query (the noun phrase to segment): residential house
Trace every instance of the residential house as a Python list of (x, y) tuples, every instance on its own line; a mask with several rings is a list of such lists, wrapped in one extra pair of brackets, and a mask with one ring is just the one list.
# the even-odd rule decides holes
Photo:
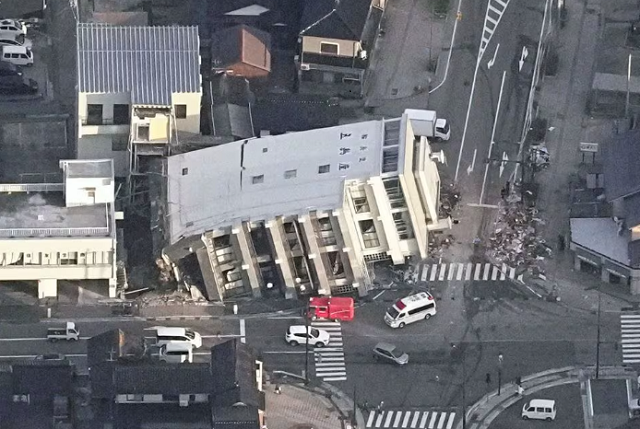
[(603, 149), (604, 183), (603, 195), (611, 206), (612, 217), (572, 217), (570, 221), (571, 225), (571, 249), (574, 253), (575, 269), (594, 273), (600, 276), (603, 281), (621, 286), (621, 290), (635, 295), (640, 294), (640, 173), (637, 167), (640, 163), (640, 130), (636, 129), (617, 136), (605, 144)]
[[(404, 264), (408, 257), (426, 258), (428, 253), (427, 232), (450, 228), (450, 220), (439, 218), (440, 179), (436, 161), (442, 161), (442, 155), (433, 153), (426, 138), (415, 136), (409, 116), (399, 118), (370, 121), (293, 133), (243, 140), (169, 157), (166, 161), (166, 207), (162, 208), (162, 213), (179, 212), (180, 216), (164, 216), (165, 260), (177, 268), (181, 258), (190, 257), (197, 261), (209, 300), (223, 300), (234, 296), (271, 294), (278, 291), (288, 297), (313, 293), (328, 295), (351, 293), (365, 295), (371, 283), (366, 263), (387, 259), (396, 264)], [(206, 195), (202, 191), (202, 183), (208, 183)]]
[(225, 73), (249, 79), (264, 78), (268, 77), (271, 70), (271, 55), (270, 51), (271, 39), (268, 33), (246, 25), (239, 25), (216, 32), (212, 35), (211, 44), (212, 73)]
[(115, 298), (118, 286), (116, 212), (114, 206), (114, 182), (113, 161), (109, 159), (104, 160), (61, 160), (62, 180), (57, 183), (20, 183), (0, 184), (0, 281), (38, 281), (38, 298), (56, 297), (58, 280), (99, 280), (105, 283), (104, 293)]
[(51, 361), (31, 360), (0, 367), (0, 425), (3, 429), (42, 428), (71, 428), (73, 419), (73, 393), (72, 382), (74, 378), (74, 367), (67, 359), (57, 361)]
[(127, 334), (117, 329), (92, 338), (88, 342), (88, 357), (92, 396), (98, 403), (104, 423), (112, 422), (115, 428), (132, 429), (177, 425), (192, 429), (226, 429), (241, 416), (249, 429), (260, 429), (264, 419), (264, 402), (262, 365), (246, 345), (235, 339), (221, 343), (211, 348), (211, 357), (207, 363), (171, 364), (158, 361), (138, 348), (143, 339), (139, 337), (132, 338)]
[(301, 20), (297, 63), (301, 85), (308, 81), (312, 87), (317, 87), (317, 83), (345, 84), (345, 88), (354, 87), (359, 91), (364, 81), (366, 71), (375, 43), (386, 2), (386, 0), (307, 0)]
[(202, 81), (200, 73), (200, 47), (197, 27), (112, 26), (92, 23), (80, 23), (77, 28), (79, 137), (76, 150), (78, 159), (109, 158), (114, 160), (115, 177), (129, 179), (130, 193), (133, 197), (145, 195), (147, 166), (150, 160), (169, 155), (174, 147), (179, 145), (181, 137), (198, 135), (200, 131), (200, 110), (202, 94)]

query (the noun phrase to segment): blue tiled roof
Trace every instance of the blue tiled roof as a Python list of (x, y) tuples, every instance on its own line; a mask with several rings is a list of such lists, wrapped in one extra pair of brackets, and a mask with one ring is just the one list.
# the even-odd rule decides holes
[(170, 106), (172, 93), (188, 93), (201, 92), (199, 45), (198, 27), (173, 26), (169, 27), (121, 27), (90, 23), (80, 23), (78, 27), (77, 41), (78, 57), (78, 77), (79, 93), (131, 93), (132, 103), (137, 105)]

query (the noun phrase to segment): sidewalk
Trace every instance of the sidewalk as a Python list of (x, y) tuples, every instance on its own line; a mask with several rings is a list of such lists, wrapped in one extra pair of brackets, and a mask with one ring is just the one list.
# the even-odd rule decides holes
[[(117, 300), (108, 300), (90, 305), (79, 305), (63, 303), (53, 303), (49, 306), (43, 305), (29, 307), (35, 318), (41, 318), (44, 322), (58, 323), (62, 320), (73, 320), (77, 322), (117, 321), (136, 320), (140, 321), (199, 320), (229, 318), (248, 318), (283, 315), (299, 314), (302, 308), (300, 302), (293, 300), (286, 300), (282, 299), (274, 300), (252, 299), (233, 302), (229, 301), (225, 304), (204, 302), (190, 302), (155, 305), (142, 305), (130, 315), (125, 316), (113, 310), (123, 301)], [(49, 319), (47, 311), (49, 307), (52, 311)], [(234, 313), (234, 304), (237, 305), (237, 314)]]
[[(266, 421), (268, 429), (346, 429), (351, 427), (352, 418), (354, 407), (353, 401), (341, 391), (325, 383), (318, 385), (314, 383), (305, 386), (298, 376), (292, 374), (288, 376), (276, 375), (265, 385), (266, 407), (267, 412)], [(356, 412), (357, 427), (365, 429), (364, 419), (359, 409)], [(280, 393), (276, 393), (276, 387), (280, 388)]]

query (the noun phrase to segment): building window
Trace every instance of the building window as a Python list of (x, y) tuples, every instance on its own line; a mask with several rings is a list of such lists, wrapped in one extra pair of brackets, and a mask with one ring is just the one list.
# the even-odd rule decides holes
[(335, 43), (323, 42), (321, 42), (320, 47), (320, 52), (324, 54), (338, 55), (339, 53), (339, 45)]
[(297, 176), (297, 170), (295, 169), (291, 170), (289, 170), (285, 171), (284, 176), (285, 179), (289, 179), (296, 178)]
[(379, 247), (380, 243), (377, 234), (373, 220), (364, 220), (359, 222), (360, 230), (362, 235), (363, 243), (365, 248), (370, 248)]
[(322, 174), (329, 173), (330, 171), (330, 164), (325, 164), (327, 165), (323, 165), (319, 166), (318, 170), (318, 174)]
[(113, 136), (112, 139), (112, 151), (126, 151), (128, 147), (128, 137), (126, 136)]
[(364, 197), (359, 197), (353, 198), (353, 202), (354, 208), (356, 213), (368, 213), (370, 210), (366, 197), (367, 196), (362, 196)]
[(87, 112), (86, 125), (103, 125), (103, 105), (99, 104), (88, 104), (87, 108)]
[(264, 182), (264, 175), (255, 175), (257, 176), (252, 176), (252, 184), (259, 184)]
[(387, 148), (383, 150), (382, 165), (382, 173), (394, 172), (398, 171), (399, 151), (398, 147), (394, 147), (392, 148)]
[(188, 175), (188, 168), (182, 168), (182, 174), (183, 176)]
[(130, 123), (130, 106), (127, 104), (114, 104), (113, 109), (113, 123), (116, 125), (124, 125)]
[(399, 212), (393, 213), (393, 217), (397, 232), (400, 240), (405, 240), (414, 238), (414, 234), (412, 229), (408, 212), (404, 211), (405, 212)]
[(177, 119), (185, 119), (187, 116), (187, 105), (183, 104), (176, 104), (175, 107), (175, 115)]
[(143, 141), (149, 141), (149, 133), (150, 129), (149, 125), (138, 125), (137, 128), (137, 139)]
[(401, 184), (398, 177), (389, 178), (383, 179), (383, 183), (389, 200), (390, 205), (392, 209), (406, 208), (407, 207), (404, 194), (402, 188)]
[(267, 147), (263, 147), (262, 150), (263, 153), (267, 153), (268, 152), (268, 148)]
[(77, 265), (78, 263), (77, 256), (77, 252), (69, 252), (67, 253), (60, 253), (60, 265)]

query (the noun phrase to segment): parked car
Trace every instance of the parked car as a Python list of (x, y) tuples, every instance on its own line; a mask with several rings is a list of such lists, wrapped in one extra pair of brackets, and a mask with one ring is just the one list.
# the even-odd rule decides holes
[(161, 346), (158, 353), (158, 357), (160, 361), (171, 363), (191, 363), (193, 360), (193, 348), (189, 342), (170, 342)]
[(326, 331), (312, 327), (307, 327), (303, 325), (293, 325), (288, 328), (285, 337), (285, 341), (289, 344), (293, 346), (300, 344), (305, 344), (307, 343), (316, 347), (323, 347), (329, 344), (330, 337), (329, 333)]
[(22, 69), (18, 66), (15, 65), (15, 64), (0, 60), (0, 77), (7, 76), (22, 76)]
[(58, 361), (65, 360), (67, 356), (60, 354), (44, 354), (35, 357), (35, 360), (39, 360), (44, 361), (44, 360), (49, 361)]
[(383, 360), (400, 365), (406, 365), (409, 361), (409, 355), (398, 348), (396, 346), (389, 343), (379, 342), (373, 349), (373, 355), (376, 360)]
[(34, 95), (38, 93), (38, 83), (32, 79), (26, 79), (21, 76), (0, 76), (0, 95)]
[(33, 52), (28, 48), (24, 46), (20, 45), (16, 46), (8, 45), (3, 45), (5, 46), (0, 46), (1, 50), (1, 57), (2, 61), (9, 62), (19, 66), (25, 66), (29, 67), (33, 65), (34, 59)]
[(17, 40), (11, 39), (6, 39), (0, 38), (0, 46), (23, 46), (31, 50), (32, 48), (32, 41), (29, 39), (24, 39), (22, 42)]
[(5, 39), (23, 40), (26, 36), (27, 32), (27, 27), (19, 21), (11, 19), (4, 19), (0, 21), (0, 38)]

